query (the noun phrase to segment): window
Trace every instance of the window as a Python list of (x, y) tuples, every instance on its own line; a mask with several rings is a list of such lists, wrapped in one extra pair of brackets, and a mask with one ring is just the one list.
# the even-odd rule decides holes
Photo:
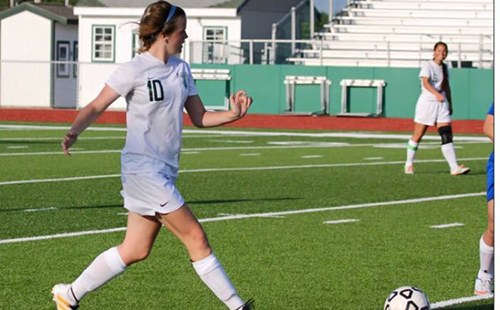
[[(226, 43), (218, 42), (205, 42), (203, 49), (203, 63), (226, 63), (227, 59), (225, 56), (225, 49)], [(217, 41), (226, 40), (226, 27), (205, 27), (204, 30), (204, 41)]]
[(57, 41), (56, 46), (57, 51), (56, 60), (58, 62), (56, 66), (56, 76), (59, 78), (68, 78), (70, 75), (70, 65), (66, 63), (69, 59), (70, 53), (69, 48), (70, 50), (70, 42), (68, 41)]
[(114, 62), (115, 26), (93, 26), (93, 38), (92, 61), (99, 61)]

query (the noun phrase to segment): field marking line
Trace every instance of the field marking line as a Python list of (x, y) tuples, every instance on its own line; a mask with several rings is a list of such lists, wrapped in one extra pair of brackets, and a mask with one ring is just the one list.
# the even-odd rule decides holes
[[(0, 156), (4, 157), (7, 156), (27, 156), (48, 155), (66, 155), (61, 151), (51, 151), (49, 152), (36, 152), (14, 153), (0, 153)], [(89, 151), (71, 151), (71, 154), (96, 154), (115, 153), (119, 153), (122, 151), (120, 150), (93, 150)]]
[[(179, 173), (191, 173), (214, 172), (224, 172), (247, 171), (259, 171), (276, 170), (297, 169), (320, 168), (349, 167), (388, 165), (395, 165), (404, 164), (406, 161), (394, 161), (390, 162), (366, 162), (354, 163), (332, 164), (313, 164), (303, 165), (281, 166), (255, 167), (224, 168), (214, 168), (192, 169), (179, 170)], [(0, 182), (0, 186), (7, 185), (53, 182), (72, 181), (98, 179), (120, 177), (122, 174), (112, 174), (108, 175), (97, 175), (91, 176), (71, 177), (43, 179), (19, 180)], [(415, 163), (428, 163), (445, 162), (445, 159), (430, 159), (426, 160), (416, 160)], [(478, 157), (476, 158), (462, 158), (461, 161), (471, 161), (482, 160), (486, 161), (488, 158)]]
[[(0, 138), (0, 142), (21, 141), (62, 141), (62, 136), (60, 137), (24, 137), (4, 138)], [(78, 140), (103, 140), (122, 139), (122, 140), (127, 138), (124, 136), (108, 136), (110, 137), (103, 136), (99, 136), (97, 137), (78, 137)]]
[(21, 242), (34, 241), (53, 239), (72, 237), (87, 235), (102, 234), (114, 232), (125, 231), (127, 227), (122, 227), (118, 228), (114, 228), (102, 230), (97, 230), (85, 231), (70, 233), (65, 233), (50, 235), (31, 237), (27, 237), (10, 239), (6, 239), (0, 240), (0, 244), (17, 243)]
[(477, 296), (465, 297), (454, 299), (432, 303), (431, 305), (431, 309), (435, 309), (442, 308), (458, 304), (475, 301), (483, 300), (487, 299), (491, 299), (495, 296), (492, 294), (487, 294), (489, 295), (481, 296)]
[[(396, 134), (374, 133), (352, 132), (334, 132), (312, 133), (288, 132), (270, 132), (262, 131), (218, 130), (184, 129), (183, 133), (211, 134), (228, 135), (267, 136), (278, 136), (301, 137), (331, 137), (354, 138), (363, 138), (398, 139), (408, 140), (411, 134)], [(67, 126), (53, 126), (31, 125), (0, 125), (0, 129), (7, 129), (30, 130), (36, 129), (43, 130), (66, 130), (70, 128)], [(479, 136), (466, 136), (454, 135), (454, 141), (474, 141), (491, 142), (487, 137)], [(86, 129), (88, 131), (126, 131), (126, 128), (112, 127), (104, 127), (92, 126)], [(423, 140), (441, 140), (440, 135), (426, 135)]]
[(349, 223), (358, 222), (361, 220), (357, 219), (343, 219), (339, 220), (335, 220), (327, 221), (323, 222), (323, 224), (338, 224)]
[(462, 223), (448, 223), (450, 224), (446, 224), (436, 225), (430, 226), (430, 228), (441, 229), (443, 229), (455, 227), (461, 227), (466, 225)]
[[(299, 214), (313, 213), (329, 211), (334, 211), (366, 208), (416, 203), (436, 201), (474, 197), (480, 196), (484, 196), (487, 192), (480, 192), (476, 193), (471, 193), (420, 198), (381, 202), (349, 205), (329, 207), (315, 208), (262, 213), (230, 215), (213, 218), (198, 219), (202, 223), (224, 221), (240, 219), (271, 217)], [(0, 239), (0, 244), (18, 243), (21, 242), (43, 240), (78, 236), (85, 235), (100, 234), (104, 233), (122, 231), (126, 230), (126, 227), (119, 227), (121, 228), (116, 228), (101, 230), (96, 230), (50, 235), (32, 237), (28, 237), (8, 239)]]
[(39, 208), (25, 209), (20, 211), (27, 212), (37, 212), (48, 211), (59, 210), (59, 208), (55, 207), (49, 207), (45, 208)]

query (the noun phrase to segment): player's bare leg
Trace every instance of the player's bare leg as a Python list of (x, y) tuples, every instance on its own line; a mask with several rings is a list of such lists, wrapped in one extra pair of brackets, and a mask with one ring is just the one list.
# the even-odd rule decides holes
[(194, 268), (197, 273), (202, 280), (223, 303), (231, 310), (242, 309), (240, 310), (252, 309), (249, 303), (245, 304), (237, 294), (236, 290), (212, 251), (205, 233), (201, 225), (188, 207), (185, 205), (179, 209), (168, 214), (157, 214), (157, 219), (167, 227), (185, 245)]
[(421, 124), (419, 123), (415, 123), (414, 130), (413, 134), (411, 138), (408, 142), (407, 149), (407, 158), (405, 166), (405, 174), (414, 174), (414, 166), (413, 164), (420, 141), (427, 131), (428, 125)]

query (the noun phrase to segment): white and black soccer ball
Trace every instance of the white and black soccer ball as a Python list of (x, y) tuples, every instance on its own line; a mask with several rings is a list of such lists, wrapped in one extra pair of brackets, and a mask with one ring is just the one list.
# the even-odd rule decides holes
[(384, 310), (429, 310), (431, 309), (429, 300), (424, 292), (420, 289), (415, 287), (409, 286), (405, 286), (396, 289), (388, 296), (385, 302)]

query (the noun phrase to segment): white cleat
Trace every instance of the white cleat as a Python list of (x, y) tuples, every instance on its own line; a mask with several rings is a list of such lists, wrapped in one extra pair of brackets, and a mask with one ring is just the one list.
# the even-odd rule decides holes
[(405, 174), (414, 174), (414, 166), (412, 165), (408, 165), (410, 166), (405, 166)]
[(469, 173), (470, 172), (470, 168), (463, 166), (465, 165), (461, 165), (454, 170), (449, 173), (454, 176), (459, 175), (464, 175)]
[(475, 289), (474, 291), (475, 295), (479, 295), (482, 296), (490, 294), (494, 293), (493, 292), (493, 279), (491, 278), (483, 280), (477, 277), (475, 283)]
[(71, 285), (69, 284), (57, 284), (52, 288), (53, 300), (57, 306), (57, 310), (75, 310), (79, 307), (77, 303), (73, 303), (74, 297), (68, 294), (72, 294), (71, 289)]

